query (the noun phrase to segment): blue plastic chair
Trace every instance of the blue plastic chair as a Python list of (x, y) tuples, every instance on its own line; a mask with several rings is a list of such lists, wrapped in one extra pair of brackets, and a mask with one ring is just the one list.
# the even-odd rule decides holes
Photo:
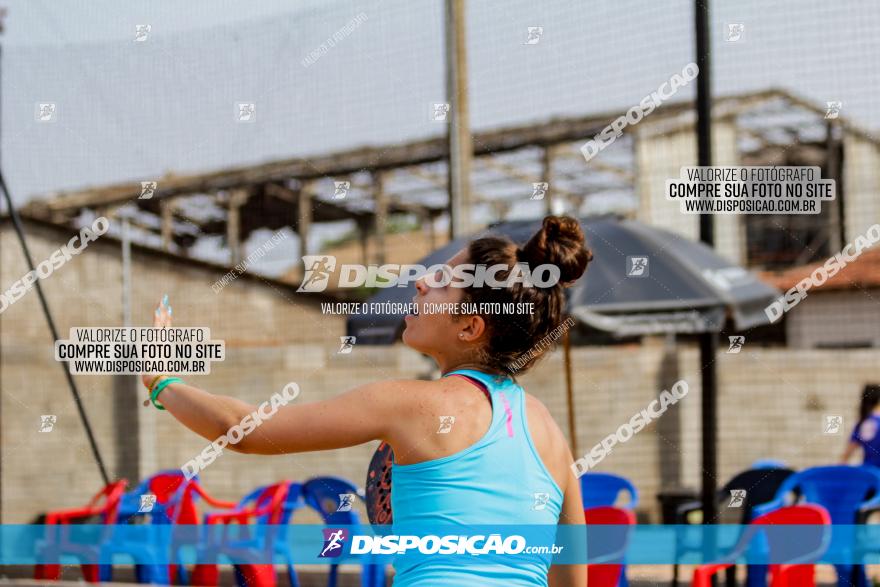
[[(116, 524), (124, 525), (132, 523), (137, 518), (148, 519), (151, 524), (163, 525), (172, 523), (170, 511), (175, 502), (174, 497), (188, 482), (180, 469), (170, 469), (161, 471), (145, 479), (137, 486), (123, 495), (120, 500), (117, 513)], [(125, 555), (134, 559), (136, 576), (139, 583), (146, 583), (167, 585), (171, 583), (169, 566), (156, 562), (165, 559), (165, 553), (160, 552), (157, 545), (127, 542), (124, 537), (114, 534), (101, 545), (102, 560), (111, 560), (114, 555)], [(113, 568), (111, 564), (100, 564), (99, 569), (99, 579), (103, 582), (112, 581)], [(154, 494), (158, 498), (149, 511), (141, 512), (141, 495)]]
[(616, 506), (633, 511), (638, 504), (638, 492), (634, 485), (628, 479), (611, 473), (593, 472), (587, 472), (580, 477), (581, 492), (584, 509), (606, 506), (615, 506), (621, 492), (629, 493), (629, 503)]
[[(638, 503), (638, 492), (632, 482), (621, 476), (610, 473), (596, 472), (586, 472), (580, 478), (580, 482), (583, 506), (585, 510), (598, 507), (615, 506), (621, 493), (627, 493), (629, 497), (628, 502), (617, 507), (628, 510), (634, 510)], [(619, 587), (628, 587), (628, 580), (626, 574), (626, 566), (624, 565), (620, 574)]]
[[(821, 505), (829, 512), (833, 526), (848, 526), (858, 523), (863, 512), (880, 507), (880, 470), (870, 466), (857, 466), (837, 465), (810, 468), (790, 476), (780, 487), (772, 501), (756, 506), (753, 510), (753, 516), (757, 517), (786, 505), (785, 500), (788, 494), (797, 492), (803, 502)], [(838, 564), (834, 566), (838, 573), (838, 587), (866, 587), (868, 583), (864, 567), (859, 564), (854, 570), (853, 565)], [(836, 538), (841, 539), (840, 533), (832, 531), (832, 546)], [(757, 587), (763, 584), (755, 580), (749, 582), (749, 587)]]
[[(282, 507), (282, 514), (279, 525), (288, 525), (294, 513), (305, 505), (303, 494), (303, 487), (301, 483), (290, 483), (287, 496)], [(287, 566), (288, 579), (291, 587), (299, 587), (298, 577), (297, 577), (294, 566), (294, 558), (291, 545), (288, 540), (282, 539), (274, 541), (274, 552), (283, 558)]]
[(759, 459), (751, 464), (750, 469), (788, 469), (787, 465), (782, 461), (773, 459)]
[[(357, 496), (363, 501), (363, 494), (351, 483), (343, 479), (335, 477), (317, 477), (309, 480), (302, 485), (302, 492), (305, 503), (320, 514), (325, 524), (333, 526), (346, 525), (357, 527), (361, 525), (357, 512), (353, 509), (346, 511), (339, 511), (341, 502), (340, 494), (353, 494)], [(372, 564), (366, 563), (362, 565), (361, 578), (361, 587), (385, 587), (385, 566), (380, 564)], [(338, 578), (338, 564), (330, 565), (327, 587), (336, 587)], [(369, 555), (364, 558), (369, 561)]]

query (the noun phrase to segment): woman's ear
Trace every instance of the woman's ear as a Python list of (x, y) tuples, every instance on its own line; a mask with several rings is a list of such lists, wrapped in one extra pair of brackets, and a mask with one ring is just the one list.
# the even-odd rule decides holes
[(486, 330), (486, 323), (482, 316), (476, 315), (466, 316), (465, 328), (461, 332), (461, 339), (466, 342), (473, 342), (478, 340), (482, 337)]

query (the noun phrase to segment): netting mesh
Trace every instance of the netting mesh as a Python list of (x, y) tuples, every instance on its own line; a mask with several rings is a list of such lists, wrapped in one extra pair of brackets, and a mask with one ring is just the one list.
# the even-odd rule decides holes
[[(446, 102), (443, 2), (317, 2), (293, 10), (280, 4), (253, 17), (220, 23), (193, 8), (87, 11), (41, 2), (12, 5), (3, 55), (2, 165), (18, 205), (59, 190), (170, 178), (297, 157), (307, 158), (369, 146), (379, 149), (446, 135), (447, 124), (430, 119), (435, 104)], [(712, 75), (715, 98), (714, 163), (720, 165), (817, 165), (839, 181), (840, 203), (813, 217), (719, 216), (716, 220), (716, 250), (786, 290), (880, 219), (880, 114), (875, 106), (880, 80), (880, 8), (863, 2), (712, 3)], [(695, 58), (691, 2), (590, 2), (468, 2), (466, 15), (470, 112), (478, 152), (486, 132), (512, 127), (565, 125), (567, 119), (595, 117), (598, 130), (654, 91)], [(867, 253), (824, 289), (818, 287), (773, 333), (749, 332), (740, 354), (720, 349), (719, 483), (760, 458), (777, 458), (796, 468), (833, 462), (844, 448), (862, 386), (879, 378), (880, 265)], [(579, 450), (587, 450), (650, 401), (677, 374), (692, 381), (692, 395), (669, 417), (614, 451), (601, 467), (630, 477), (642, 491), (644, 511), (659, 520), (653, 496), (661, 490), (700, 483), (698, 365), (692, 340), (678, 340), (674, 352), (653, 338), (626, 346), (580, 347), (573, 350)], [(592, 134), (559, 143), (548, 180), (557, 211), (586, 214), (612, 211), (696, 239), (698, 217), (684, 215), (663, 197), (664, 182), (696, 162), (691, 83), (587, 164), (579, 149)], [(286, 312), (306, 312), (292, 295), (247, 293), (276, 320), (232, 319), (219, 300), (171, 264), (149, 275), (190, 298), (193, 314), (266, 353), (266, 376), (241, 359), (223, 384), (231, 394), (244, 382), (276, 383), (285, 371), (300, 375), (299, 354), (337, 371), (332, 384), (309, 368), (309, 380), (328, 395), (375, 376), (417, 376), (426, 370), (408, 351), (376, 349), (364, 366), (338, 365), (335, 348), (345, 327), (337, 321), (320, 333), (315, 321), (299, 323)], [(3, 388), (26, 384), (33, 369), (48, 368), (30, 403), (3, 394), (3, 510), (30, 515), (60, 503), (48, 491), (33, 503), (23, 484), (35, 451), (64, 452), (63, 443), (23, 447), (12, 439), (42, 413), (74, 414), (49, 372), (38, 310), (32, 298), (3, 314)], [(540, 137), (522, 148), (476, 159), (473, 172), (474, 218), (481, 224), (542, 214), (546, 203), (536, 199), (534, 183), (546, 180)], [(96, 294), (89, 274), (70, 279), (82, 285), (67, 297), (61, 278), (47, 286), (66, 327), (92, 321), (118, 323), (118, 275), (84, 263), (68, 271), (101, 273), (106, 295)], [(397, 202), (443, 207), (446, 203), (446, 163), (436, 160), (390, 173), (385, 186)], [(563, 423), (567, 416), (559, 354), (523, 380)], [(314, 185), (317, 201), (333, 201), (337, 179), (352, 182), (345, 203), (350, 210), (373, 210), (371, 175), (365, 170), (342, 178), (323, 176)], [(230, 258), (223, 238), (200, 234), (214, 203), (194, 199), (189, 203), (197, 244), (180, 254), (225, 263)], [(360, 480), (367, 460), (359, 452), (353, 456), (303, 456), (290, 476), (334, 471)], [(281, 276), (294, 268), (299, 246), (293, 237), (255, 266), (259, 274)], [(11, 236), (3, 233), (3, 284), (11, 283), (25, 271)], [(333, 250), (325, 243), (356, 226), (351, 219), (314, 227), (311, 245), (321, 251)], [(121, 441), (119, 423), (143, 418), (132, 413), (106, 417), (98, 435), (105, 450)], [(405, 233), (386, 258), (409, 263), (406, 250), (426, 250), (424, 233)], [(139, 462), (174, 467), (197, 446), (189, 439), (184, 449)], [(80, 430), (61, 421), (57, 437), (79, 443)], [(245, 255), (267, 239), (269, 228), (250, 234)], [(139, 228), (137, 241), (161, 247), (158, 233)], [(60, 468), (44, 473), (49, 488), (72, 474)], [(77, 504), (93, 484), (85, 479), (68, 500)], [(449, 219), (444, 214), (435, 221), (439, 247)], [(829, 433), (827, 417), (843, 416), (843, 426)], [(52, 104), (46, 125), (37, 120), (43, 104)], [(280, 478), (291, 463), (287, 460), (271, 469)], [(235, 469), (218, 462), (216, 478)], [(117, 252), (108, 251), (106, 264), (119, 264)], [(168, 428), (162, 432), (183, 440), (184, 433)], [(418, 217), (399, 215), (422, 229)]]

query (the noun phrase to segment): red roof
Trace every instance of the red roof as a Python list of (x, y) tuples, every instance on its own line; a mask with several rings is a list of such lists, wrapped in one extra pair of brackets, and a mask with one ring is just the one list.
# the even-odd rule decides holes
[[(880, 248), (867, 249), (857, 258), (849, 263), (823, 284), (817, 291), (832, 291), (875, 288), (880, 287)], [(824, 261), (790, 268), (780, 271), (762, 271), (758, 274), (761, 280), (783, 291), (787, 291), (824, 264)]]

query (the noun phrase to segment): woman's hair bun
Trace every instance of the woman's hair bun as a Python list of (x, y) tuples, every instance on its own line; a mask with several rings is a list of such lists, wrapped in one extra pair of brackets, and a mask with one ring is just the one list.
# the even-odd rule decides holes
[(562, 216), (546, 216), (543, 221), (543, 225), (518, 252), (519, 260), (528, 263), (530, 268), (543, 264), (551, 264), (557, 266), (560, 270), (560, 281), (562, 285), (569, 285), (581, 277), (585, 271), (588, 264), (592, 259), (592, 252), (585, 247), (585, 239), (583, 231), (578, 221), (574, 218)]

